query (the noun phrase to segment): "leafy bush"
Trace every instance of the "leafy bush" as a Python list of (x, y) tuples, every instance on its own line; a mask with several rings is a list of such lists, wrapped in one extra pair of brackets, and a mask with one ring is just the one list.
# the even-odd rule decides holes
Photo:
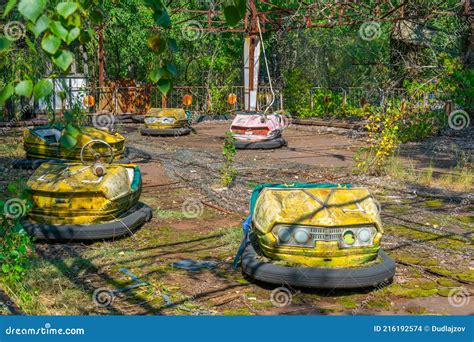
[(399, 134), (400, 125), (403, 114), (397, 107), (390, 107), (385, 111), (373, 108), (371, 110), (366, 127), (368, 131), (368, 147), (364, 147), (360, 149), (355, 158), (357, 163), (356, 167), (359, 172), (366, 172), (372, 174), (381, 174), (386, 163), (393, 155), (400, 143)]
[(223, 154), (225, 161), (223, 165), (220, 170), (221, 174), (221, 184), (226, 187), (230, 186), (237, 175), (237, 170), (233, 166), (234, 158), (236, 154), (236, 149), (234, 144), (235, 140), (234, 135), (230, 132), (226, 132), (226, 137), (224, 143), (223, 150)]
[(31, 205), (31, 201), (29, 192), (25, 185), (21, 182), (15, 182), (9, 184), (7, 188), (12, 197), (6, 201), (0, 201), (0, 262), (1, 268), (0, 277), (1, 281), (11, 287), (16, 283), (21, 281), (27, 268), (30, 266), (30, 255), (33, 248), (32, 240), (21, 224), (21, 218), (26, 212)]

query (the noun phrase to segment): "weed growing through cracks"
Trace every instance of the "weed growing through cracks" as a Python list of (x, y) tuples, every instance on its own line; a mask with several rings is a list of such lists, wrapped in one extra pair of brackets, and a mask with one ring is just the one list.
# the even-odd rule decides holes
[(226, 137), (224, 142), (223, 151), (222, 153), (224, 157), (225, 161), (220, 170), (221, 176), (221, 182), (222, 186), (229, 187), (232, 183), (237, 175), (237, 170), (233, 167), (234, 160), (236, 153), (236, 149), (234, 144), (235, 140), (234, 136), (231, 132), (227, 132)]

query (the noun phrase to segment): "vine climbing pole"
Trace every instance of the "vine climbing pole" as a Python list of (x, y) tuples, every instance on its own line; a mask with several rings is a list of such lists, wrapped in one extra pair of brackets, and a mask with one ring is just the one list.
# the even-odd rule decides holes
[(261, 43), (259, 39), (258, 34), (256, 31), (257, 26), (258, 14), (255, 3), (255, 0), (249, 0), (249, 5), (250, 11), (247, 16), (246, 23), (247, 24), (246, 33), (244, 41), (244, 107), (246, 111), (257, 111), (258, 84), (258, 80), (260, 60)]

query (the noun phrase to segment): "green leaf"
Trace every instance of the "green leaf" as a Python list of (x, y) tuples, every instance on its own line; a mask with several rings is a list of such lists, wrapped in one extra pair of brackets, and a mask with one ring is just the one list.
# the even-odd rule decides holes
[(70, 16), (67, 20), (67, 26), (70, 27), (76, 27), (81, 28), (82, 26), (82, 21), (81, 16), (77, 11), (74, 15)]
[(33, 82), (30, 80), (26, 80), (19, 82), (15, 88), (15, 92), (16, 94), (21, 96), (30, 97), (33, 91)]
[(31, 30), (34, 34), (37, 39), (41, 33), (45, 31), (48, 27), (50, 22), (49, 18), (45, 15), (41, 15), (43, 16), (40, 16), (36, 22), (36, 23), (31, 29)]
[(171, 21), (169, 16), (166, 10), (163, 9), (161, 12), (158, 11), (154, 13), (153, 17), (157, 25), (167, 28), (171, 25)]
[(89, 16), (90, 20), (95, 24), (97, 24), (99, 25), (103, 23), (103, 19), (104, 19), (102, 12), (98, 10), (95, 10), (91, 12)]
[(0, 104), (2, 107), (6, 100), (8, 100), (14, 93), (15, 89), (13, 85), (13, 83), (9, 83), (4, 87), (0, 93)]
[(158, 88), (163, 95), (166, 95), (169, 91), (171, 88), (171, 84), (170, 80), (166, 79), (160, 79), (158, 82)]
[(52, 93), (53, 89), (53, 85), (51, 81), (47, 80), (39, 80), (35, 85), (33, 91), (34, 96), (36, 100), (38, 100)]
[(46, 6), (46, 0), (20, 0), (20, 2), (18, 6), (18, 10), (21, 14), (32, 22), (35, 23), (37, 18), (41, 15)]
[(53, 55), (57, 52), (61, 44), (61, 40), (57, 37), (54, 35), (49, 34), (44, 36), (42, 40), (41, 45), (43, 49), (44, 50), (50, 54)]
[(178, 50), (178, 45), (176, 40), (172, 38), (171, 38), (169, 39), (168, 40), (168, 48), (173, 52), (177, 52)]
[(18, 272), (23, 272), (24, 270), (24, 268), (19, 265), (15, 265), (14, 268), (15, 271)]
[(5, 18), (13, 8), (16, 5), (17, 1), (18, 0), (9, 0), (6, 6), (2, 17)]
[(64, 18), (67, 18), (72, 14), (78, 9), (78, 4), (74, 2), (60, 2), (56, 7), (57, 12)]
[(65, 121), (69, 123), (73, 122), (74, 118), (73, 114), (69, 110), (64, 112), (64, 117)]
[(236, 5), (239, 11), (240, 16), (241, 18), (245, 17), (246, 11), (247, 0), (235, 0)]
[(51, 30), (51, 32), (65, 42), (66, 42), (68, 34), (69, 33), (67, 29), (63, 27), (63, 25), (58, 21), (52, 21), (49, 26)]
[(84, 31), (82, 32), (81, 33), (79, 38), (79, 42), (84, 45), (85, 44), (91, 41), (91, 38), (88, 32)]
[(80, 33), (80, 29), (78, 27), (74, 27), (76, 28), (71, 29), (68, 34), (66, 42), (69, 45), (76, 39), (79, 37)]
[(7, 264), (3, 263), (2, 266), (2, 271), (5, 273), (9, 273), (10, 269), (10, 266)]
[(15, 183), (10, 183), (7, 185), (7, 189), (10, 194), (15, 194), (18, 190), (17, 184)]
[(151, 50), (158, 54), (162, 53), (166, 47), (166, 44), (164, 38), (163, 40), (160, 34), (154, 34), (156, 35), (149, 36), (147, 39), (147, 44)]
[(60, 145), (67, 149), (68, 150), (72, 150), (77, 144), (77, 139), (69, 134), (64, 134), (66, 135), (62, 135), (59, 141)]
[(174, 76), (177, 74), (177, 70), (175, 66), (175, 65), (170, 63), (166, 65), (166, 70), (167, 68), (168, 72)]
[(30, 37), (25, 36), (25, 38), (24, 38), (27, 45), (31, 52), (36, 54), (37, 52), (35, 44), (28, 38)]
[(156, 67), (156, 68), (151, 71), (149, 77), (152, 82), (155, 83), (162, 77), (165, 71), (163, 68)]
[(25, 245), (20, 245), (18, 249), (20, 253), (25, 254), (27, 251), (27, 249)]
[(0, 36), (0, 53), (2, 53), (8, 50), (10, 47), (12, 43), (12, 42), (4, 36)]
[(77, 128), (77, 127), (70, 123), (68, 123), (65, 128), (65, 133), (75, 138), (80, 134), (81, 134), (81, 130)]
[(62, 50), (58, 57), (53, 57), (53, 61), (58, 67), (64, 71), (67, 71), (69, 67), (73, 61), (73, 55), (70, 51), (66, 50)]
[(224, 9), (224, 13), (225, 19), (228, 25), (231, 26), (236, 26), (239, 22), (241, 18), (239, 10), (236, 6), (226, 6)]

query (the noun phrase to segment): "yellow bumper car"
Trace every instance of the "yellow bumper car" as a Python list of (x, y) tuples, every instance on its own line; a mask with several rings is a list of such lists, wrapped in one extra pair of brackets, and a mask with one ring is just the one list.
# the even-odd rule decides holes
[[(23, 223), (24, 229), (32, 235), (40, 239), (51, 240), (86, 240), (109, 239), (131, 234), (139, 227), (152, 218), (152, 212), (149, 207), (139, 202), (142, 187), (141, 174), (138, 166), (131, 164), (110, 164), (114, 159), (113, 149), (106, 143), (101, 142), (110, 153), (96, 154), (93, 162), (86, 161), (84, 157), (86, 145), (81, 149), (80, 158), (83, 163), (44, 163), (38, 167), (27, 182), (32, 198), (32, 207)], [(107, 159), (106, 163), (102, 163), (101, 159)]]
[(189, 125), (190, 119), (190, 112), (186, 113), (182, 108), (168, 108), (164, 109), (156, 108), (151, 108), (147, 113), (144, 120), (145, 128), (141, 129), (141, 135), (160, 136), (180, 136), (189, 134), (192, 131)]
[(395, 272), (395, 263), (380, 247), (383, 230), (377, 203), (366, 188), (354, 188), (349, 185), (323, 184), (265, 184), (257, 187), (253, 192), (250, 207), (250, 216), (243, 222), (244, 238), (234, 263), (235, 268), (240, 258), (243, 272), (254, 279), (274, 284), (313, 288), (353, 288), (374, 286), (391, 280)]
[[(127, 163), (130, 161), (125, 157), (125, 138), (120, 134), (116, 132), (111, 132), (90, 127), (84, 127), (79, 129), (70, 125), (65, 126), (57, 125), (51, 126), (40, 126), (33, 128), (24, 130), (24, 149), (26, 154), (26, 158), (15, 161), (14, 166), (21, 168), (29, 168), (34, 169), (44, 162), (49, 161), (65, 161), (80, 162), (80, 153), (83, 146), (92, 141), (103, 141), (114, 150), (114, 162)], [(60, 141), (61, 138), (74, 129), (77, 145), (72, 149), (67, 149)], [(88, 150), (84, 154), (84, 159), (92, 162), (94, 154), (92, 150), (99, 149), (99, 153), (105, 151), (109, 148), (103, 145), (89, 144)]]

